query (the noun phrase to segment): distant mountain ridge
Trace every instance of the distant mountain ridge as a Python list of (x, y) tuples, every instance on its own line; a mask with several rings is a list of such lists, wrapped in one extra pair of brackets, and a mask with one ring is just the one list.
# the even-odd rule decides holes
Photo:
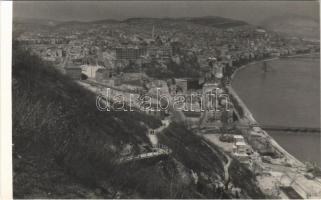
[(63, 22), (60, 22), (62, 21), (47, 19), (30, 18), (13, 18), (13, 23), (20, 24), (31, 24), (35, 25), (50, 26), (55, 26)]
[(229, 18), (218, 17), (206, 16), (208, 17), (204, 17), (192, 18), (187, 21), (193, 22), (193, 23), (202, 25), (218, 27), (219, 28), (223, 28), (237, 26), (249, 25), (248, 23), (240, 20), (231, 19)]
[(320, 23), (318, 20), (311, 18), (298, 15), (293, 15), (289, 16), (277, 16), (270, 18), (266, 20), (261, 23), (261, 26), (272, 30), (278, 32), (292, 36), (302, 37), (306, 39), (320, 39)]
[(68, 21), (60, 21), (41, 19), (21, 19), (17, 18), (13, 20), (16, 24), (20, 23), (21, 24), (31, 24), (45, 26), (57, 26), (74, 25), (97, 24), (120, 23), (146, 23), (144, 22), (154, 23), (170, 21), (173, 22), (177, 21), (178, 22), (190, 22), (196, 24), (215, 27), (220, 28), (226, 28), (236, 26), (248, 25), (248, 23), (243, 21), (233, 19), (214, 16), (206, 16), (202, 17), (191, 17), (169, 18), (160, 18), (140, 17), (128, 18), (124, 20), (106, 19), (90, 21), (80, 21), (76, 20)]

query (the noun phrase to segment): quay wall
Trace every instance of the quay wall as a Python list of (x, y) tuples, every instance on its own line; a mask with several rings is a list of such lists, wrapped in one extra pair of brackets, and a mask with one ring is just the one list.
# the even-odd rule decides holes
[(240, 119), (246, 119), (249, 124), (247, 125), (253, 125), (257, 124), (257, 123), (252, 114), (249, 110), (245, 103), (242, 100), (237, 94), (234, 89), (230, 86), (226, 86), (227, 90), (230, 95), (230, 98), (235, 108), (237, 117)]
[[(238, 118), (242, 123), (250, 128), (253, 126), (259, 126), (257, 122), (254, 118), (252, 113), (250, 111), (246, 105), (238, 95), (233, 88), (231, 83), (231, 85), (226, 87), (230, 95), (231, 99), (232, 102), (235, 108), (236, 114)], [(265, 131), (263, 131), (265, 135), (273, 146), (278, 151), (282, 154), (296, 163), (300, 166), (304, 166), (304, 164), (288, 152), (282, 147)], [(257, 63), (267, 61), (279, 59), (279, 57), (275, 57), (277, 58), (273, 58), (265, 60), (255, 62), (247, 64), (242, 66), (236, 70), (234, 72), (231, 77), (233, 79), (238, 71), (244, 68)]]

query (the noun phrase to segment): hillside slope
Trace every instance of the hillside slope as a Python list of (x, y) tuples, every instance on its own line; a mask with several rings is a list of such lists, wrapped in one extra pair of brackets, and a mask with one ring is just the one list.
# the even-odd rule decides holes
[[(184, 126), (177, 124), (171, 124), (160, 137), (161, 143), (170, 147), (173, 151), (172, 155), (166, 158), (158, 158), (119, 165), (112, 162), (119, 157), (127, 144), (133, 144), (133, 154), (143, 153), (143, 146), (152, 147), (146, 135), (147, 127), (154, 128), (160, 126), (161, 121), (137, 112), (99, 112), (95, 105), (95, 95), (79, 86), (67, 77), (61, 74), (53, 67), (14, 45), (13, 50), (13, 117), (13, 172), (14, 198), (157, 198), (228, 198), (232, 196), (226, 191), (213, 189), (215, 182), (222, 182), (223, 170), (222, 161), (223, 157), (219, 152), (215, 153), (201, 143), (200, 138), (187, 130)], [(254, 177), (244, 179), (246, 187), (242, 188), (245, 195), (257, 198), (264, 197), (255, 185)], [(236, 174), (232, 179), (235, 183), (240, 182), (251, 173)]]
[(173, 157), (166, 159), (152, 159), (145, 161), (119, 165), (114, 164), (113, 160), (119, 158), (125, 144), (133, 144), (134, 154), (140, 154), (143, 146), (151, 146), (146, 135), (146, 126), (153, 128), (160, 126), (160, 121), (138, 112), (99, 112), (95, 106), (95, 95), (87, 91), (57, 71), (51, 66), (38, 58), (14, 46), (13, 57), (13, 146), (14, 198), (113, 198), (117, 197), (128, 198), (198, 198), (203, 195), (197, 192), (191, 180), (190, 170)]
[[(149, 141), (146, 136), (146, 128), (142, 123), (150, 127), (156, 127), (160, 126), (160, 121), (136, 112), (100, 112), (96, 109), (94, 95), (79, 86), (36, 57), (14, 47), (13, 60), (13, 137), (14, 197), (19, 198), (42, 198), (47, 197), (80, 198), (84, 197), (89, 198), (91, 194), (103, 198), (113, 197), (113, 187), (115, 191), (121, 191), (120, 183), (107, 187), (116, 179), (122, 178), (115, 175), (122, 172), (126, 181), (132, 178), (125, 176), (124, 171), (131, 173), (141, 173), (140, 169), (133, 170), (131, 165), (120, 167), (114, 165), (112, 161), (119, 156), (124, 144), (132, 143), (134, 147), (134, 152), (139, 153), (141, 144), (149, 145)], [(154, 176), (159, 176), (152, 166), (144, 170), (156, 172)], [(138, 188), (136, 193), (139, 198), (144, 191)], [(140, 180), (135, 180), (134, 185), (140, 184)], [(124, 193), (124, 196), (136, 194)], [(163, 195), (169, 195), (165, 190)], [(151, 178), (150, 183), (155, 181)], [(108, 185), (104, 189), (103, 185)], [(155, 192), (151, 189), (150, 193)]]

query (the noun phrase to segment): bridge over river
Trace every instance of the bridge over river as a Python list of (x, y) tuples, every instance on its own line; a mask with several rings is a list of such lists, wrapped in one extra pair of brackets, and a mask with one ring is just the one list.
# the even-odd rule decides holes
[(286, 126), (268, 125), (260, 125), (261, 128), (267, 131), (284, 131), (291, 132), (297, 134), (301, 133), (308, 134), (306, 133), (313, 134), (320, 134), (321, 130), (320, 128), (306, 127), (300, 127)]
[(278, 131), (287, 132), (293, 134), (305, 134), (321, 135), (321, 130), (320, 128), (312, 127), (301, 127), (289, 126), (271, 125), (267, 125), (259, 124), (255, 123), (255, 124), (244, 125), (240, 125), (237, 127), (248, 129), (248, 128), (259, 127), (264, 130), (267, 131)]

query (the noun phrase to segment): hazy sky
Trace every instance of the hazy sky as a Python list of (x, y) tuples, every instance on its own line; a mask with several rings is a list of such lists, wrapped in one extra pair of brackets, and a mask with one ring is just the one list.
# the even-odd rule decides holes
[(319, 21), (319, 3), (315, 1), (245, 1), (203, 1), (199, 2), (195, 1), (122, 1), (118, 2), (112, 1), (100, 1), (96, 2), (90, 1), (60, 1), (56, 2), (50, 1), (47, 2), (41, 1), (34, 2), (30, 1), (14, 1), (14, 17), (29, 18), (38, 18), (58, 20), (82, 20), (87, 21), (101, 19), (123, 19), (133, 17), (177, 17), (214, 16), (219, 16), (232, 18), (246, 21), (250, 23), (257, 24), (266, 19), (274, 16), (293, 15), (299, 15), (313, 18)]

